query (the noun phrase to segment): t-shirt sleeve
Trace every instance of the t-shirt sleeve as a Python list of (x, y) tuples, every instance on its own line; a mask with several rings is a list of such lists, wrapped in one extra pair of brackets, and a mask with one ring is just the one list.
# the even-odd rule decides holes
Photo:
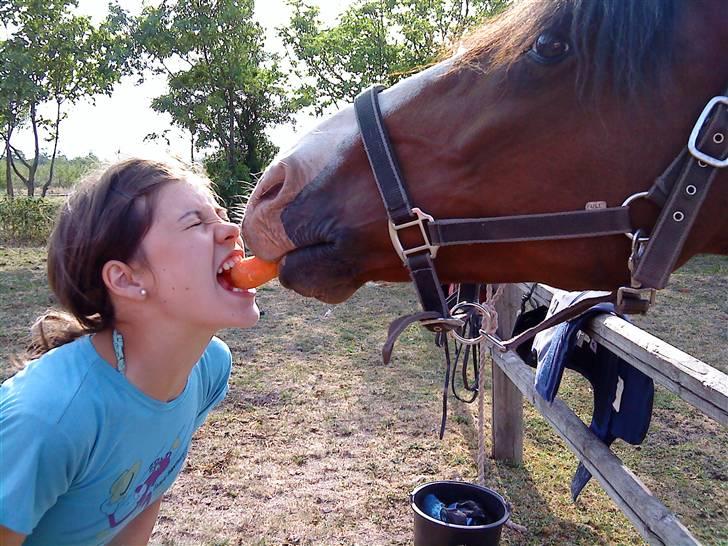
[(59, 427), (36, 416), (24, 414), (3, 408), (0, 417), (0, 462), (2, 469), (0, 476), (0, 524), (17, 533), (30, 534), (45, 512), (54, 505), (59, 496), (67, 491), (76, 473), (78, 451), (65, 433)]
[(202, 377), (203, 395), (201, 399), (201, 406), (195, 424), (195, 428), (201, 427), (209, 412), (224, 398), (228, 391), (228, 383), (232, 366), (232, 356), (227, 344), (214, 336), (200, 363), (200, 370)]

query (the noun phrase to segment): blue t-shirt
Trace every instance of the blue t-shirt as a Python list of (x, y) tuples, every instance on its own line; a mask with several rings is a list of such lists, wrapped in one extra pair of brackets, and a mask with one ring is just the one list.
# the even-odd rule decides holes
[(170, 487), (183, 466), (193, 433), (203, 422), (207, 414), (226, 395), (231, 366), (231, 352), (221, 340), (213, 338), (191, 373), (184, 391), (174, 401), (162, 402), (151, 398), (135, 387), (98, 355), (88, 335), (48, 352), (0, 386), (0, 524), (16, 532), (29, 535), (24, 545), (105, 545), (129, 522)]

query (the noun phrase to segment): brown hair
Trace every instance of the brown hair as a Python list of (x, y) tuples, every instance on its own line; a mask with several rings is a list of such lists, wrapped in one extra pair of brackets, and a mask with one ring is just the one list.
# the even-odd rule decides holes
[(84, 334), (98, 332), (114, 324), (115, 320), (114, 308), (101, 276), (103, 265), (110, 260), (128, 261), (133, 258), (144, 260), (139, 250), (140, 243), (152, 224), (159, 190), (166, 184), (186, 180), (199, 182), (209, 188), (209, 181), (197, 174), (178, 166), (151, 160), (129, 159), (113, 165), (98, 176), (93, 176), (78, 185), (61, 208), (48, 244), (48, 276), (50, 287), (64, 311), (50, 310), (38, 318), (31, 329), (31, 340), (27, 349), (27, 358), (36, 358), (51, 349), (69, 342)]

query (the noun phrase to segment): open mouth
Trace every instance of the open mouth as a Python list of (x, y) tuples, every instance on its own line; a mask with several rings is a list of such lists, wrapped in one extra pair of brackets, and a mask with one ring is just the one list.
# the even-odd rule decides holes
[(225, 289), (232, 292), (247, 292), (247, 290), (234, 286), (231, 277), (231, 271), (234, 266), (243, 260), (243, 256), (241, 252), (236, 252), (226, 258), (224, 262), (219, 267), (217, 271), (217, 282)]

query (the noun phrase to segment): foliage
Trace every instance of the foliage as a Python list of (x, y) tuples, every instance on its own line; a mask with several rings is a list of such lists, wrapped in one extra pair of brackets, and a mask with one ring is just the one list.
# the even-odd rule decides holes
[[(49, 196), (55, 188), (56, 193), (68, 191), (74, 184), (90, 172), (100, 167), (102, 163), (94, 154), (89, 154), (84, 157), (68, 158), (61, 154), (57, 155), (55, 160), (54, 169), (51, 177), (51, 158), (42, 152), (39, 157), (37, 173), (36, 174), (39, 179), (51, 179), (51, 186)], [(23, 183), (11, 169), (11, 176), (13, 185), (16, 189), (21, 187)], [(6, 164), (4, 161), (0, 161), (0, 179), (5, 180)]]
[(288, 97), (284, 75), (278, 66), (278, 57), (263, 50), (264, 36), (262, 27), (253, 20), (254, 0), (180, 0), (175, 3), (163, 3), (157, 7), (145, 7), (138, 21), (136, 35), (139, 46), (149, 57), (149, 65), (155, 72), (167, 74), (168, 92), (152, 101), (155, 111), (169, 113), (174, 124), (191, 133), (192, 150), (212, 150), (205, 166), (229, 204), (233, 201), (272, 158), (276, 150), (264, 132), (267, 127), (289, 121), (298, 105)]
[[(73, 14), (78, 0), (4, 0), (3, 8), (6, 37), (0, 44), (0, 55), (4, 60), (0, 73), (0, 109), (4, 112), (1, 119), (6, 161), (6, 188), (12, 197), (11, 170), (23, 181), (30, 196), (35, 194), (43, 137), (51, 145), (50, 168), (42, 189), (44, 196), (51, 182), (59, 138), (61, 123), (66, 116), (65, 107), (82, 99), (110, 93), (128, 67), (131, 42), (125, 29), (126, 21), (121, 10), (112, 5), (109, 17), (97, 27), (93, 25), (90, 18)], [(11, 144), (15, 130), (27, 124), (32, 131), (34, 139), (33, 157), (28, 157)], [(52, 115), (40, 114), (44, 104), (52, 106)]]
[(287, 0), (293, 11), (289, 26), (278, 29), (296, 73), (305, 82), (301, 94), (315, 104), (315, 110), (320, 115), (328, 106), (337, 106), (341, 101), (350, 102), (364, 89), (373, 83), (393, 84), (417, 70), (432, 63), (466, 31), (485, 18), (502, 10), (511, 0), (359, 0), (343, 13), (337, 25), (325, 29), (319, 18), (319, 9), (303, 0)]
[(13, 199), (0, 198), (0, 241), (4, 244), (10, 243), (19, 244), (44, 245), (48, 238), (52, 229), (56, 214), (62, 201), (56, 198), (45, 198), (17, 197)]

